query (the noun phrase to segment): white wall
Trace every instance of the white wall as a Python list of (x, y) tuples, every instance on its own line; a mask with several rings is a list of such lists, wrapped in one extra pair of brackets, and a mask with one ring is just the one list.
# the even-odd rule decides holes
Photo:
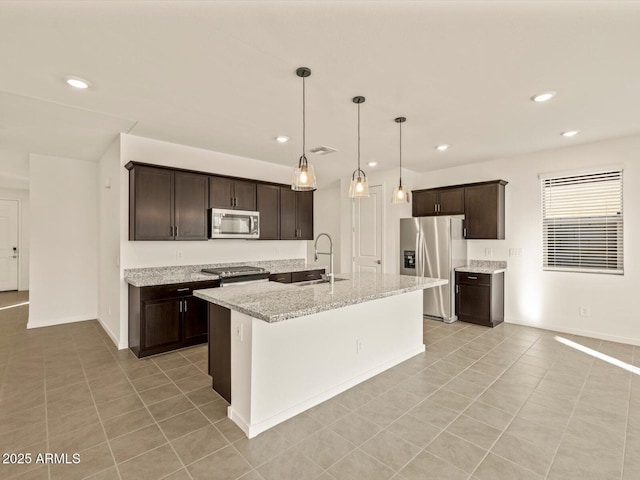
[(29, 190), (25, 189), (0, 188), (0, 199), (7, 200), (18, 200), (18, 215), (18, 247), (19, 251), (18, 290), (29, 290), (29, 261), (30, 257), (29, 246), (30, 228), (29, 230), (30, 211)]
[[(321, 233), (325, 233), (329, 234), (333, 243), (334, 259), (334, 270), (337, 272), (341, 271), (341, 252), (340, 217), (341, 205), (346, 201), (350, 203), (350, 199), (343, 199), (340, 194), (340, 180), (334, 182), (326, 187), (319, 189), (314, 193), (314, 234), (316, 238)], [(317, 263), (314, 260), (314, 242), (308, 242), (308, 251), (307, 255), (308, 263), (319, 268), (325, 268), (329, 273), (330, 257), (326, 255), (319, 255)], [(318, 244), (318, 250), (322, 252), (329, 252), (329, 243), (327, 239), (323, 237)]]
[[(637, 158), (640, 147), (640, 136), (635, 136), (549, 151), (425, 173), (418, 185), (422, 188), (497, 179), (503, 179), (509, 182), (506, 188), (506, 239), (487, 241), (473, 240), (468, 242), (469, 259), (508, 260), (508, 268), (505, 279), (505, 321), (634, 344), (640, 344), (640, 319), (634, 305), (640, 279), (640, 256), (637, 249), (640, 244), (640, 165)], [(610, 166), (624, 166), (624, 210), (625, 276), (542, 271), (542, 229), (539, 173), (560, 172)], [(509, 257), (509, 248), (524, 248), (524, 257)], [(591, 310), (591, 317), (579, 317), (579, 306), (588, 306)], [(492, 248), (493, 257), (485, 257), (485, 248)]]
[(125, 348), (128, 344), (128, 288), (123, 279), (123, 269), (147, 267), (293, 258), (302, 258), (307, 256), (307, 241), (266, 241), (222, 240), (195, 242), (141, 242), (128, 240), (129, 172), (123, 167), (130, 161), (140, 162), (281, 183), (290, 183), (291, 169), (288, 167), (248, 158), (125, 134), (121, 134), (120, 141), (119, 209), (120, 229), (120, 348)]
[(52, 325), (96, 318), (97, 312), (98, 243), (97, 212), (97, 163), (72, 159), (31, 154), (30, 159), (30, 302), (28, 328)]
[(98, 162), (98, 232), (99, 256), (98, 279), (98, 319), (116, 345), (120, 345), (120, 219), (118, 214), (120, 210), (120, 140), (119, 135)]

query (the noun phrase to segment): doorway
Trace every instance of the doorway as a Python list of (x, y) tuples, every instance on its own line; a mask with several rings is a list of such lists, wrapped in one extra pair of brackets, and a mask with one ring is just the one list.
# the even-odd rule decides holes
[(0, 200), (0, 291), (10, 291), (18, 289), (18, 200)]
[(369, 186), (369, 196), (353, 200), (353, 268), (353, 272), (365, 272), (382, 273), (383, 225), (383, 190), (382, 185)]

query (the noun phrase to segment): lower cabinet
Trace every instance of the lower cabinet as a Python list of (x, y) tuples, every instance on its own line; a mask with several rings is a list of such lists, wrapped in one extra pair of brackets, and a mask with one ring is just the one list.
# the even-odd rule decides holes
[(294, 283), (320, 279), (325, 272), (325, 269), (314, 269), (316, 270), (311, 270), (273, 274), (269, 275), (269, 281), (273, 281), (281, 283)]
[(211, 303), (208, 304), (209, 340), (209, 374), (212, 378), (212, 388), (229, 403), (231, 403), (231, 329), (230, 325), (231, 311), (224, 307)]
[(504, 273), (488, 274), (479, 274), (463, 272), (456, 272), (456, 312), (458, 320), (485, 326), (494, 327), (504, 321)]
[(208, 335), (207, 302), (197, 298), (192, 295), (193, 290), (198, 289), (219, 287), (219, 280), (145, 287), (139, 287), (129, 286), (129, 347), (137, 357), (143, 357), (207, 342)]

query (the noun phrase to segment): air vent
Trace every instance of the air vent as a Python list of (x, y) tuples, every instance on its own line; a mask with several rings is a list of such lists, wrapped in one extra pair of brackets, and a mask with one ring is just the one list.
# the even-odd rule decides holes
[(320, 147), (315, 147), (309, 150), (311, 151), (309, 152), (320, 155), (325, 155), (333, 153), (337, 151), (338, 150), (331, 147), (325, 146), (318, 146)]

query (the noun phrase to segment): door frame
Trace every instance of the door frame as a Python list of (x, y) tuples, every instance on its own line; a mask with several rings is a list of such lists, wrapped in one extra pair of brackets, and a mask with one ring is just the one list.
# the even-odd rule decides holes
[[(381, 236), (380, 240), (381, 258), (381, 273), (385, 273), (386, 260), (384, 228), (383, 227), (385, 224), (387, 204), (384, 200), (386, 195), (386, 182), (381, 182), (368, 186), (371, 187), (381, 187), (382, 193), (382, 201), (381, 220), (380, 224), (381, 228), (380, 234)], [(352, 197), (351, 202), (351, 272), (356, 272), (355, 249), (356, 241), (355, 206), (358, 199)]]
[(5, 201), (11, 201), (16, 202), (17, 206), (17, 243), (18, 247), (17, 268), (17, 291), (21, 291), (20, 287), (21, 285), (21, 275), (22, 253), (23, 248), (22, 241), (22, 224), (21, 211), (22, 209), (21, 200), (16, 198), (12, 198), (0, 197), (0, 200)]

